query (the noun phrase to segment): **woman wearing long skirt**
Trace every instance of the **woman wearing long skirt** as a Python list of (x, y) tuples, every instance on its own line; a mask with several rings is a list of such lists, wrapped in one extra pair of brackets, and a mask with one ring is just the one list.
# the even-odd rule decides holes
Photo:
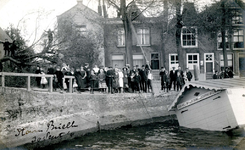
[(99, 82), (99, 87), (101, 91), (100, 90), (100, 94), (101, 92), (106, 93), (106, 87), (107, 89), (106, 82), (106, 75), (104, 69), (100, 69), (98, 76)]
[(81, 69), (77, 68), (75, 73), (74, 74), (75, 77), (77, 82), (78, 88), (76, 89), (80, 92), (84, 91), (85, 85), (86, 71), (85, 72), (82, 66)]

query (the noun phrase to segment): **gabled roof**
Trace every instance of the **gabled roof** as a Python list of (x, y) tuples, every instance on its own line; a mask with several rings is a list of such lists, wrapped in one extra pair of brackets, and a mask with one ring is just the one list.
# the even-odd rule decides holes
[(12, 43), (12, 39), (7, 35), (1, 27), (0, 28), (0, 39), (1, 41), (5, 41), (5, 39), (9, 39), (7, 40)]
[(168, 111), (172, 110), (178, 103), (180, 98), (186, 90), (190, 87), (202, 88), (210, 90), (216, 90), (214, 91), (220, 90), (236, 88), (245, 88), (245, 78), (232, 78), (230, 79), (215, 79), (203, 81), (199, 81), (187, 82), (177, 96), (170, 106), (169, 108), (168, 106)]

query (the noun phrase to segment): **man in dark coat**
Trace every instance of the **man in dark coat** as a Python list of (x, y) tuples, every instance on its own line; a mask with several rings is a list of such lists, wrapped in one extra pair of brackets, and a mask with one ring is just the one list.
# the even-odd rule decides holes
[(141, 75), (141, 79), (140, 86), (142, 91), (147, 92), (147, 80), (148, 80), (147, 76), (147, 72), (146, 71), (148, 70), (145, 70), (145, 66), (143, 65), (142, 64), (142, 68), (139, 72), (140, 77)]
[(1, 41), (0, 42), (3, 43), (4, 50), (5, 52), (5, 56), (9, 56), (10, 50), (10, 43), (7, 38), (6, 40), (5, 38), (5, 42)]
[(189, 69), (190, 68), (186, 68), (186, 74), (188, 81), (192, 81), (191, 80), (193, 76)]
[(165, 68), (163, 67), (161, 67), (161, 70), (159, 74), (161, 82), (161, 90), (163, 90), (164, 86), (164, 80), (165, 72)]
[(177, 84), (177, 91), (181, 90), (183, 85), (184, 85), (183, 81), (183, 77), (182, 77), (180, 72), (177, 72), (177, 76), (176, 80)]
[(113, 81), (115, 74), (114, 69), (113, 71), (112, 67), (109, 67), (109, 69), (106, 73), (106, 74), (108, 81), (108, 93), (114, 94), (112, 93), (114, 93), (113, 88)]
[(138, 71), (136, 71), (136, 73), (134, 77), (135, 93), (136, 91), (140, 92), (140, 86), (141, 80), (142, 82), (141, 76), (140, 76)]
[(57, 87), (60, 88), (60, 89), (63, 94), (63, 79), (64, 75), (61, 70), (60, 67), (61, 66), (57, 66), (55, 74), (55, 78), (57, 78), (56, 82), (57, 81), (56, 85), (57, 84), (56, 88)]
[(176, 85), (177, 73), (175, 69), (175, 67), (172, 68), (174, 69), (170, 71), (170, 88), (169, 86), (170, 90), (172, 88), (172, 84), (174, 84), (174, 90), (176, 90)]
[[(38, 87), (40, 87), (41, 83), (40, 85), (41, 80), (41, 77), (36, 77), (36, 82)], [(35, 74), (41, 74), (41, 71), (39, 66), (37, 66), (37, 70), (36, 68)]]

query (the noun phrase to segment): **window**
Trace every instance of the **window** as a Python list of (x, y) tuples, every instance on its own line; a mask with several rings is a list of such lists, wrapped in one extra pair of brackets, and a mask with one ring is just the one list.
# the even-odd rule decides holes
[(112, 55), (112, 67), (114, 68), (116, 64), (118, 67), (119, 68), (123, 68), (124, 66), (124, 55)]
[(243, 22), (242, 13), (240, 12), (235, 11), (233, 14), (234, 16), (232, 18), (232, 24), (235, 25), (243, 24)]
[(79, 29), (80, 33), (84, 33), (88, 31), (87, 30), (86, 25), (77, 25), (76, 27), (78, 31)]
[(144, 28), (142, 29), (137, 29), (137, 33), (138, 39), (137, 44), (140, 45), (150, 45), (150, 32), (148, 28)]
[[(227, 54), (227, 57), (228, 67), (230, 67), (232, 71), (233, 69), (233, 54)], [(220, 56), (220, 64), (221, 70), (224, 69), (224, 58), (222, 54)]]
[(184, 27), (182, 29), (181, 37), (182, 43), (182, 47), (197, 47), (197, 29), (193, 27), (188, 28)]
[(178, 56), (177, 54), (169, 54), (169, 70), (172, 70), (173, 67), (178, 68), (179, 65)]
[(159, 54), (157, 53), (152, 53), (151, 56), (151, 68), (154, 69), (159, 69)]
[(233, 31), (233, 44), (234, 48), (244, 48), (244, 30), (242, 29), (236, 29), (234, 30)]
[(189, 54), (187, 54), (187, 67), (191, 70), (195, 69), (194, 68), (194, 64), (195, 65), (199, 68), (199, 54), (197, 53), (192, 53), (194, 54), (191, 53)]
[[(217, 41), (218, 46), (217, 44), (218, 50), (222, 50), (223, 49), (222, 42), (222, 35), (220, 31), (217, 36), (217, 39), (218, 43)], [(229, 49), (228, 35), (228, 34), (227, 30), (225, 34), (226, 48)]]
[(144, 59), (143, 55), (133, 55), (133, 64), (134, 66), (138, 65), (140, 67), (144, 64), (144, 62), (143, 64)]
[(119, 31), (118, 29), (118, 46), (125, 46), (125, 33), (124, 29), (120, 29)]

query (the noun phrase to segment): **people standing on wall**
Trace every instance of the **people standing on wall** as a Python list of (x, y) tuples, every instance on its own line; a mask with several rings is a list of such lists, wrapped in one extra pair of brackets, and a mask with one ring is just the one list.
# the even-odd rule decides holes
[[(148, 86), (148, 92), (151, 92), (154, 93), (152, 83), (153, 77), (153, 73), (152, 75), (151, 70), (148, 70), (147, 78), (148, 78), (147, 84)], [(150, 90), (151, 90), (152, 91), (150, 91)]]
[(18, 46), (16, 40), (14, 40), (12, 44), (10, 46), (11, 57), (14, 57), (15, 56), (15, 52), (18, 48)]
[[(66, 88), (67, 86), (67, 92), (69, 92), (70, 86), (69, 87), (70, 79), (69, 78), (65, 78)], [(70, 68), (67, 68), (67, 69), (64, 75), (69, 76), (73, 76), (71, 72)], [(73, 82), (74, 82), (72, 78), (72, 87), (70, 88), (73, 88)], [(73, 91), (73, 90), (72, 89), (72, 91)]]
[(106, 74), (106, 75), (108, 79), (108, 93), (114, 94), (113, 85), (113, 81), (115, 73), (111, 66), (110, 66)]
[(90, 70), (89, 65), (90, 64), (86, 63), (85, 64), (84, 68), (83, 68), (86, 73), (86, 77), (85, 84), (86, 86), (84, 87), (89, 88), (90, 86), (90, 78), (91, 68)]
[(146, 93), (147, 91), (147, 80), (148, 82), (147, 75), (148, 74), (147, 71), (149, 70), (145, 70), (145, 66), (143, 64), (142, 67), (140, 71), (139, 70), (139, 74), (141, 77), (140, 86), (142, 91)]
[(170, 89), (170, 78), (169, 74), (167, 70), (165, 70), (163, 77), (163, 85), (164, 91), (164, 93), (166, 88), (167, 93)]
[(106, 73), (104, 69), (102, 68), (100, 68), (98, 76), (99, 83), (100, 93), (103, 92), (101, 93), (106, 93), (106, 87), (107, 89), (106, 82)]
[(164, 88), (164, 81), (165, 83), (164, 79), (165, 73), (165, 68), (163, 67), (161, 67), (161, 70), (159, 74), (161, 83), (161, 90), (165, 89)]
[(193, 76), (190, 70), (188, 69), (190, 68), (186, 68), (186, 76), (188, 80), (188, 81), (192, 81), (191, 80)]
[(134, 78), (134, 85), (135, 87), (133, 91), (135, 92), (139, 92), (139, 94), (141, 89), (140, 88), (140, 84), (142, 80), (142, 79), (138, 71), (136, 71), (136, 72), (133, 78)]
[(95, 86), (97, 79), (97, 75), (95, 74), (93, 70), (92, 69), (90, 76), (90, 85), (91, 87), (90, 94), (94, 94), (94, 90), (96, 87)]
[(55, 86), (61, 90), (60, 92), (63, 93), (63, 79), (64, 75), (62, 71), (61, 70), (60, 66), (57, 66), (55, 74), (56, 81), (56, 85), (58, 86)]
[(124, 76), (122, 71), (120, 70), (122, 69), (118, 69), (119, 85), (119, 93), (122, 93), (123, 92), (123, 88), (124, 86), (123, 87), (124, 83), (123, 80)]
[(183, 80), (183, 78), (180, 72), (177, 72), (177, 76), (176, 80), (177, 84), (177, 91), (181, 90), (183, 85), (184, 85)]
[[(40, 83), (41, 85), (40, 81), (41, 83), (41, 77), (36, 77), (37, 88), (38, 86), (40, 89)], [(39, 66), (37, 66), (37, 68), (35, 72), (35, 74), (41, 74), (41, 71)]]
[(176, 83), (177, 75), (175, 69), (175, 67), (173, 67), (173, 68), (170, 72), (170, 89), (172, 89), (172, 83), (174, 87), (174, 90), (176, 90)]
[(10, 43), (7, 38), (6, 40), (5, 38), (5, 41), (0, 41), (2, 43), (3, 43), (4, 50), (5, 52), (5, 56), (9, 56), (10, 50)]
[(219, 79), (219, 75), (217, 69), (213, 75), (213, 79)]
[(130, 72), (130, 70), (129, 72), (127, 67), (124, 67), (122, 72), (123, 74), (123, 92), (130, 92), (128, 91), (129, 89), (128, 78), (130, 75), (129, 76)]
[[(43, 90), (45, 87), (45, 86), (48, 82), (46, 78), (47, 77), (41, 77), (41, 81), (40, 82), (42, 86)], [(44, 69), (42, 68), (40, 68), (41, 74), (44, 75), (45, 75)]]
[(228, 74), (229, 78), (233, 78), (234, 76), (234, 72), (230, 69), (232, 68), (228, 68)]

